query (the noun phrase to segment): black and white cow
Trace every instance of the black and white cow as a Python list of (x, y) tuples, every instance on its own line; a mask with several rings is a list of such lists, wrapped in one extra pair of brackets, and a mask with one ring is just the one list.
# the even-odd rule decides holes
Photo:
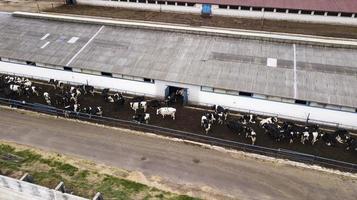
[(260, 124), (262, 127), (266, 124), (271, 124), (279, 122), (278, 121), (277, 117), (268, 117), (270, 118), (262, 119), (260, 122)]
[(204, 119), (201, 124), (201, 125), (204, 129), (205, 133), (208, 134), (208, 133), (211, 129), (212, 125), (207, 119)]
[(212, 113), (205, 113), (204, 115), (208, 121), (209, 123), (213, 124), (216, 120), (215, 115)]
[(22, 93), (22, 89), (21, 85), (15, 84), (10, 84), (9, 87), (10, 90), (18, 95), (21, 95)]
[(89, 107), (84, 107), (82, 110), (83, 113), (86, 113), (90, 115), (89, 117), (91, 118), (92, 115), (102, 116), (103, 114), (103, 110), (101, 106), (97, 106), (95, 107), (87, 106)]
[(246, 124), (250, 123), (251, 124), (255, 124), (257, 120), (257, 116), (253, 114), (248, 114), (250, 115), (243, 115), (240, 119), (240, 120), (242, 124)]
[(139, 113), (141, 114), (136, 114), (133, 116), (133, 120), (138, 122), (140, 123), (144, 123), (148, 124), (148, 123), (150, 119), (150, 114), (146, 113)]
[(78, 88), (84, 96), (85, 95), (89, 94), (93, 96), (94, 96), (94, 87), (89, 85), (80, 85)]
[(226, 109), (222, 106), (218, 105), (213, 105), (212, 108), (215, 112), (216, 113), (224, 112), (228, 113), (228, 109)]
[(39, 88), (35, 86), (31, 86), (31, 91), (33, 96), (34, 95), (39, 96), (40, 88)]
[(293, 143), (295, 139), (296, 140), (301, 137), (302, 133), (303, 132), (305, 131), (305, 127), (301, 127), (293, 123), (289, 122), (284, 122), (282, 126), (283, 135), (283, 139), (289, 142), (289, 143)]
[(334, 134), (336, 139), (339, 143), (343, 144), (347, 143), (347, 142), (351, 137), (349, 133), (346, 129), (339, 129), (335, 131)]
[(137, 110), (142, 109), (143, 109), (144, 112), (146, 112), (147, 108), (147, 103), (146, 101), (143, 101), (139, 102), (130, 102), (130, 106), (135, 112), (136, 114)]
[(48, 92), (44, 92), (43, 95), (44, 98), (46, 103), (49, 105), (51, 105), (51, 100), (50, 96)]
[(77, 88), (72, 86), (71, 88), (70, 86), (70, 92), (71, 98), (70, 96), (70, 101), (74, 103), (78, 103), (78, 99), (80, 98), (82, 94), (80, 90), (80, 89)]
[(111, 96), (109, 94), (110, 89), (108, 88), (106, 88), (102, 90), (101, 95), (103, 99), (107, 102), (112, 103), (114, 103), (114, 98)]
[(78, 114), (81, 110), (80, 109), (80, 104), (76, 103), (72, 104), (71, 104), (64, 107), (66, 110), (69, 110), (74, 112)]
[(214, 111), (219, 124), (223, 124), (227, 119), (229, 111), (230, 110), (226, 109), (223, 107), (219, 105), (213, 105), (212, 108)]
[(347, 151), (351, 150), (353, 151), (357, 151), (357, 139), (350, 137), (346, 143), (347, 145), (346, 149)]
[(250, 127), (246, 127), (245, 130), (246, 134), (245, 136), (246, 138), (250, 138), (251, 140), (251, 144), (254, 145), (255, 145), (256, 140), (257, 136), (256, 132)]
[(332, 133), (326, 133), (322, 134), (322, 138), (326, 145), (329, 146), (336, 146), (337, 143), (344, 144), (346, 144), (351, 138), (351, 137), (348, 131), (344, 129), (339, 129)]
[(206, 134), (208, 134), (208, 132), (211, 128), (213, 124), (216, 119), (215, 120), (214, 114), (210, 113), (208, 113), (204, 114), (201, 118), (201, 128), (202, 126), (205, 130)]
[(263, 126), (264, 130), (265, 128), (265, 133), (269, 135), (272, 139), (278, 142), (280, 142), (283, 138), (284, 132), (279, 125), (272, 123), (264, 123)]
[(316, 131), (312, 131), (308, 132), (310, 133), (310, 140), (312, 145), (314, 145), (322, 136), (318, 130), (314, 130)]
[(49, 81), (49, 85), (50, 83), (52, 85), (54, 89), (60, 88), (62, 91), (64, 87), (64, 83), (58, 80), (52, 79), (50, 79)]
[(175, 119), (175, 117), (176, 109), (171, 107), (162, 107), (158, 109), (157, 110), (156, 114), (159, 115), (159, 114), (162, 115), (163, 118), (167, 115), (171, 116), (174, 121)]
[(314, 145), (322, 136), (318, 130), (312, 130), (312, 131), (307, 128), (309, 127), (306, 127), (306, 130), (302, 132), (301, 139), (301, 143), (304, 144), (309, 141), (311, 141), (311, 144)]
[(118, 103), (117, 104), (121, 106), (124, 105), (125, 101), (124, 97), (123, 96), (121, 93), (115, 93), (113, 96), (114, 102)]
[(335, 134), (323, 133), (322, 132), (322, 137), (321, 137), (325, 144), (328, 146), (334, 147), (337, 143), (336, 136)]
[(21, 85), (25, 87), (31, 87), (32, 86), (32, 82), (28, 79), (25, 79), (22, 83), (21, 81)]

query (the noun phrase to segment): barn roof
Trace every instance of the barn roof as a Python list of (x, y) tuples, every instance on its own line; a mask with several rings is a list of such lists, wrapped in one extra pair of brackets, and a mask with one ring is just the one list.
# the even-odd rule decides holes
[(249, 6), (258, 7), (273, 8), (296, 9), (306, 10), (323, 11), (342, 12), (353, 13), (357, 13), (357, 4), (356, 0), (169, 0), (167, 1), (185, 2), (204, 3), (208, 3), (218, 5), (228, 5)]
[[(309, 45), (296, 45), (296, 61), (297, 65), (296, 82), (296, 93), (294, 87), (294, 49), (292, 44), (226, 37), (222, 36), (213, 36), (155, 30), (127, 28), (44, 20), (14, 17), (10, 15), (0, 14), (0, 57), (11, 58), (55, 65), (64, 66), (69, 63), (69, 67), (148, 78), (158, 80), (247, 92), (285, 98), (294, 98), (294, 93), (298, 99), (357, 108), (357, 65), (357, 49), (333, 48)], [(276, 67), (267, 67), (268, 59), (272, 63), (276, 62)]]

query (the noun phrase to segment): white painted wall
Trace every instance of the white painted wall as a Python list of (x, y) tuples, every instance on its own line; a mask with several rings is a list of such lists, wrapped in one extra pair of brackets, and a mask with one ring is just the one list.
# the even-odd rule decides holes
[[(357, 18), (347, 17), (330, 16), (308, 15), (304, 14), (284, 13), (265, 12), (255, 11), (238, 10), (228, 9), (219, 9), (217, 5), (212, 5), (212, 14), (215, 15), (237, 17), (250, 18), (257, 19), (280, 20), (295, 21), (299, 22), (312, 23), (335, 24), (342, 25), (346, 25), (357, 26)], [(77, 0), (77, 3), (87, 5), (99, 6), (120, 7), (132, 9), (138, 9), (155, 11), (170, 12), (192, 13), (201, 14), (202, 4), (198, 4), (194, 7), (176, 6), (171, 5), (149, 4), (130, 2), (111, 1), (105, 0)]]
[(5, 62), (0, 62), (0, 73), (16, 74), (35, 78), (44, 80), (55, 79), (76, 84), (87, 84), (95, 86), (102, 88), (111, 88), (115, 90), (122, 91), (126, 93), (136, 94), (140, 95), (145, 94), (148, 96), (156, 96), (156, 89), (155, 84), (143, 82), (113, 78), (95, 75), (86, 74), (74, 72), (52, 69), (33, 66), (17, 64)]
[(86, 74), (33, 66), (4, 62), (0, 62), (0, 73), (13, 74), (47, 80), (51, 78), (68, 82), (80, 84), (89, 84), (101, 88), (109, 88), (129, 93), (149, 96), (164, 97), (165, 90), (167, 86), (174, 86), (188, 89), (188, 98), (191, 103), (196, 104), (207, 105), (220, 104), (233, 110), (270, 115), (278, 115), (279, 117), (304, 121), (310, 113), (309, 119), (319, 121), (319, 123), (325, 122), (338, 124), (342, 127), (357, 129), (357, 113), (332, 110), (288, 103), (278, 102), (254, 98), (248, 97), (220, 94), (201, 91), (200, 86), (165, 82), (166, 81), (155, 80), (155, 84), (151, 83), (126, 80), (95, 75)]
[(224, 105), (231, 108), (243, 111), (263, 114), (265, 113), (269, 115), (275, 114), (282, 118), (292, 118), (290, 119), (298, 118), (302, 120), (307, 118), (310, 113), (309, 119), (312, 121), (316, 120), (316, 121), (333, 123), (340, 124), (348, 128), (350, 127), (356, 129), (357, 127), (357, 113), (347, 112), (313, 107), (295, 104), (279, 102), (253, 98), (249, 97), (220, 94), (210, 92), (206, 92), (200, 91), (199, 96), (198, 102), (209, 104), (217, 104)]
[(330, 16), (310, 15), (305, 14), (283, 13), (265, 12), (257, 11), (235, 10), (223, 9), (215, 8), (217, 9), (212, 9), (212, 14), (214, 15), (218, 15), (236, 17), (248, 18), (257, 19), (280, 20), (288, 21), (292, 21), (308, 23), (318, 23), (327, 24), (346, 25), (357, 26), (357, 18), (347, 17)]
[(113, 1), (103, 0), (77, 0), (78, 5), (79, 4), (97, 6), (120, 7), (124, 8), (135, 9), (146, 10), (162, 12), (173, 12), (190, 13), (194, 13), (199, 14), (201, 11), (201, 5), (193, 6), (195, 7), (183, 6), (165, 5), (159, 4), (155, 4), (128, 2)]

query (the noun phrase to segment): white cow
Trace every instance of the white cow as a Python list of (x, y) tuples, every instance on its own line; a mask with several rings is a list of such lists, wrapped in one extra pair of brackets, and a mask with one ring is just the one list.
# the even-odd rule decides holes
[(145, 113), (147, 109), (147, 103), (146, 101), (142, 101), (140, 102), (130, 102), (130, 106), (135, 112), (135, 114), (137, 110), (142, 108), (144, 111)]
[(171, 116), (173, 119), (174, 121), (175, 119), (175, 117), (176, 109), (171, 107), (162, 107), (158, 109), (157, 110), (157, 115), (161, 114), (163, 117), (163, 118), (167, 115)]

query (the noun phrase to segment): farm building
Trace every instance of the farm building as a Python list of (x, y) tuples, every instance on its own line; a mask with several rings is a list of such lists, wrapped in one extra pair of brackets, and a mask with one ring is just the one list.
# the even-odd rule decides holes
[(0, 73), (15, 74), (44, 79), (52, 78), (78, 84), (87, 84), (102, 88), (108, 88), (129, 93), (162, 98), (169, 93), (179, 89), (185, 89), (185, 99), (188, 103), (204, 105), (220, 104), (231, 109), (303, 120), (307, 118), (318, 121), (340, 124), (347, 127), (355, 127), (357, 123), (357, 87), (356, 49), (349, 47), (336, 47), (321, 45), (300, 43), (289, 41), (259, 40), (212, 33), (208, 31), (203, 34), (183, 32), (183, 28), (169, 31), (157, 28), (148, 28), (116, 26), (98, 24), (61, 21), (18, 17), (7, 14), (0, 14)]
[(298, 1), (286, 0), (76, 0), (70, 2), (76, 2), (80, 4), (108, 6), (158, 11), (171, 12), (196, 13), (203, 13), (213, 15), (244, 17), (260, 19), (287, 20), (308, 22), (345, 24), (357, 25), (357, 3), (353, 0), (302, 0)]

